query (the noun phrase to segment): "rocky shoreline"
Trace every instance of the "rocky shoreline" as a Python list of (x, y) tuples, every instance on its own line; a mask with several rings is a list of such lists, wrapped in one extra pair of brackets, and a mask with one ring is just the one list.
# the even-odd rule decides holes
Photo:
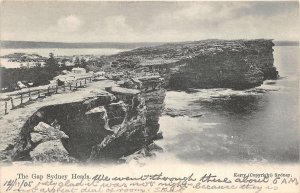
[[(132, 50), (107, 57), (113, 65), (116, 73), (109, 72), (111, 81), (109, 84), (104, 84), (100, 87), (98, 82), (92, 83), (97, 86), (81, 90), (86, 94), (73, 100), (71, 94), (64, 94), (71, 99), (59, 102), (41, 103), (35, 107), (29, 109), (23, 116), (16, 119), (12, 116), (2, 117), (0, 121), (1, 125), (7, 125), (2, 138), (10, 136), (2, 142), (0, 153), (1, 162), (27, 161), (40, 162), (101, 162), (110, 161), (117, 162), (125, 158), (132, 159), (132, 156), (150, 156), (149, 149), (162, 150), (153, 143), (157, 139), (163, 138), (159, 130), (159, 119), (164, 109), (164, 101), (167, 89), (174, 90), (178, 89), (188, 91), (196, 88), (221, 88), (244, 89), (252, 88), (261, 85), (265, 79), (276, 79), (279, 75), (273, 64), (273, 44), (271, 40), (208, 40), (203, 41), (168, 44)], [(164, 112), (172, 116), (181, 116), (171, 110)], [(192, 116), (202, 116), (200, 113)]]

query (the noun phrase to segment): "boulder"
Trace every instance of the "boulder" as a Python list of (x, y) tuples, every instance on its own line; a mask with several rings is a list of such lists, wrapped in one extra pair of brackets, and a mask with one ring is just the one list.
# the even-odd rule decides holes
[(40, 122), (38, 125), (33, 128), (33, 133), (32, 131), (30, 135), (31, 137), (31, 141), (34, 143), (39, 143), (48, 141), (53, 140), (61, 139), (65, 139), (69, 138), (64, 132), (57, 129), (43, 122)]
[(41, 143), (30, 152), (30, 156), (34, 162), (73, 162), (76, 160), (75, 159), (69, 156), (69, 154), (62, 144), (61, 140), (50, 140), (52, 141), (48, 141)]
[(112, 131), (108, 124), (108, 118), (107, 111), (104, 106), (100, 106), (92, 109), (85, 113), (90, 120), (91, 122), (89, 123), (93, 123), (94, 126), (95, 122), (101, 128), (103, 128), (107, 130), (108, 131)]

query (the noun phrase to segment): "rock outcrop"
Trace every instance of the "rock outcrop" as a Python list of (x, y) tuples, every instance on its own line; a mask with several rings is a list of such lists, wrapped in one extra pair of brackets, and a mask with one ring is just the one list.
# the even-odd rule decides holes
[(40, 144), (36, 147), (29, 153), (32, 160), (32, 161), (37, 162), (48, 162), (46, 163), (53, 162), (63, 162), (68, 163), (73, 162), (77, 162), (77, 160), (69, 155), (68, 151), (65, 149), (61, 141), (62, 140), (49, 140), (51, 141), (44, 142)]
[(55, 128), (43, 122), (41, 122), (36, 126), (34, 127), (32, 132), (30, 133), (30, 137), (31, 141), (27, 143), (28, 150), (32, 149), (29, 153), (31, 159), (35, 162), (75, 162), (76, 160), (70, 156), (66, 149), (64, 147), (62, 143), (61, 139), (67, 139), (69, 138), (64, 132), (59, 130), (59, 125)]
[(93, 96), (72, 102), (40, 107), (33, 115), (31, 115), (23, 126), (18, 141), (8, 153), (11, 161), (26, 161), (30, 160), (36, 162), (80, 162), (87, 161), (94, 162), (112, 160), (116, 161), (121, 158), (129, 155), (143, 148), (152, 143), (157, 138), (158, 128), (158, 119), (162, 111), (165, 94), (165, 90), (159, 86), (163, 80), (159, 77), (143, 77), (140, 83), (136, 85), (137, 89), (115, 86), (107, 88), (107, 91), (101, 91)]
[[(146, 67), (153, 72), (159, 72), (166, 80), (170, 89), (181, 89), (185, 90), (191, 88), (222, 88), (245, 89), (261, 85), (265, 79), (277, 79), (278, 73), (273, 65), (273, 44), (272, 40), (257, 39), (259, 40), (209, 40), (167, 44), (145, 48), (141, 48), (119, 54), (115, 56), (117, 60), (128, 59), (124, 61), (130, 61), (138, 58), (140, 62), (136, 65), (142, 68)], [(123, 62), (122, 65), (126, 66)]]
[(40, 122), (38, 125), (33, 128), (33, 132), (30, 133), (31, 140), (33, 144), (40, 143), (52, 140), (56, 140), (65, 138), (65, 139), (69, 138), (64, 132), (49, 125), (43, 122)]
[(271, 41), (242, 41), (232, 42), (231, 46), (225, 47), (228, 43), (220, 44), (219, 48), (206, 53), (197, 55), (191, 58), (184, 59), (183, 64), (174, 69), (171, 74), (170, 83), (170, 87), (183, 89), (190, 88), (213, 88), (217, 87), (222, 88), (245, 89), (261, 85), (264, 80), (277, 78), (278, 73), (273, 65), (273, 61), (272, 48), (273, 44)]
[[(123, 88), (119, 87), (111, 88), (106, 89), (116, 97), (116, 100), (123, 101), (127, 104), (127, 111), (126, 118), (116, 124), (117, 128), (114, 134), (109, 135), (99, 144), (93, 147), (89, 161), (100, 160), (114, 160), (129, 155), (150, 144), (156, 139), (160, 138), (161, 134), (158, 134), (159, 128), (159, 119), (164, 107), (165, 90), (161, 86), (163, 83), (163, 79), (158, 76), (153, 77), (143, 77), (132, 81), (131, 87), (139, 88), (139, 90), (130, 88)], [(114, 120), (119, 117), (117, 113), (123, 114), (124, 108), (117, 109), (113, 108), (114, 110), (110, 112), (114, 114), (113, 119)], [(127, 155), (123, 153), (127, 151)]]
[(148, 77), (143, 77), (138, 79), (140, 80), (142, 84), (141, 88), (143, 91), (141, 95), (145, 100), (145, 103), (147, 107), (147, 127), (151, 128), (152, 129), (148, 132), (151, 136), (155, 136), (159, 130), (159, 118), (164, 108), (164, 100), (166, 95), (166, 91), (163, 87), (164, 81), (164, 79), (158, 76), (152, 76)]

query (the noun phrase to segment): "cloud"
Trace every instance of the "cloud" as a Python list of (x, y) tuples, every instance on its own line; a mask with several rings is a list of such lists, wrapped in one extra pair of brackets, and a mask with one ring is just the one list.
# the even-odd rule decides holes
[(70, 15), (68, 16), (59, 18), (58, 23), (57, 21), (57, 26), (60, 31), (65, 32), (73, 32), (77, 31), (80, 27), (82, 23), (80, 19), (76, 16), (74, 15)]
[(85, 36), (91, 38), (87, 41), (139, 41), (141, 40), (136, 40), (136, 37), (140, 36), (140, 32), (134, 30), (132, 25), (128, 24), (127, 19), (125, 16), (121, 15), (115, 15), (111, 16), (108, 16), (104, 18), (98, 18), (100, 19), (94, 21), (90, 26), (90, 30), (85, 34)]
[[(110, 41), (121, 41), (125, 42), (142, 41), (177, 41), (196, 40), (214, 38), (224, 39), (257, 38), (272, 38), (278, 40), (294, 40), (299, 38), (299, 8), (297, 3), (289, 2), (187, 2), (134, 2), (122, 4), (121, 2), (114, 3), (110, 2), (105, 4), (101, 3), (97, 4), (79, 2), (75, 4), (67, 2), (66, 6), (60, 6), (53, 4), (52, 8), (39, 12), (40, 16), (36, 16), (36, 12), (32, 8), (22, 7), (17, 12), (13, 6), (10, 12), (5, 14), (2, 20), (1, 29), (1, 34), (3, 39), (16, 39), (23, 40), (77, 42)], [(81, 9), (84, 4), (86, 9)], [(45, 7), (42, 3), (40, 8)]]
[(133, 33), (131, 26), (129, 26), (127, 22), (125, 17), (121, 15), (117, 15), (115, 16), (110, 16), (105, 18), (103, 23), (102, 32), (108, 35), (119, 35)]
[(83, 35), (87, 32), (82, 28), (83, 24), (82, 20), (78, 17), (74, 15), (69, 15), (67, 16), (62, 16), (57, 19), (54, 23), (54, 25), (49, 25), (49, 27), (43, 30), (43, 32), (38, 31), (24, 34), (20, 40), (39, 41), (57, 41), (68, 42), (72, 41), (76, 42), (80, 41), (84, 41), (82, 37), (86, 37)]
[[(149, 25), (148, 32), (152, 32), (152, 36), (159, 38), (157, 41), (165, 40), (172, 41), (196, 40), (213, 38), (226, 39), (241, 39), (264, 38), (272, 38), (278, 40), (292, 40), (299, 39), (298, 13), (293, 9), (289, 9), (289, 12), (274, 8), (272, 13), (264, 14), (259, 8), (256, 3), (250, 2), (245, 3), (235, 2), (220, 3), (214, 2), (212, 3), (201, 3), (187, 4), (176, 9), (158, 14), (154, 16), (152, 21)], [(265, 3), (261, 9), (268, 9), (270, 4)], [(276, 4), (278, 8), (282, 5)]]

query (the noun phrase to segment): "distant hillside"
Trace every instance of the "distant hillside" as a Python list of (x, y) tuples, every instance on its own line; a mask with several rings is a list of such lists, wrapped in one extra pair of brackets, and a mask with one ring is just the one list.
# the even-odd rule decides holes
[(128, 43), (110, 42), (106, 42), (86, 43), (74, 43), (54, 42), (44, 42), (24, 41), (1, 41), (0, 44), (0, 48), (18, 49), (25, 48), (70, 48), (74, 49), (89, 48), (106, 48), (127, 49), (131, 49), (148, 46), (154, 46), (162, 44), (163, 43), (155, 42), (144, 42)]
[(274, 44), (277, 46), (299, 46), (299, 41), (274, 41)]

